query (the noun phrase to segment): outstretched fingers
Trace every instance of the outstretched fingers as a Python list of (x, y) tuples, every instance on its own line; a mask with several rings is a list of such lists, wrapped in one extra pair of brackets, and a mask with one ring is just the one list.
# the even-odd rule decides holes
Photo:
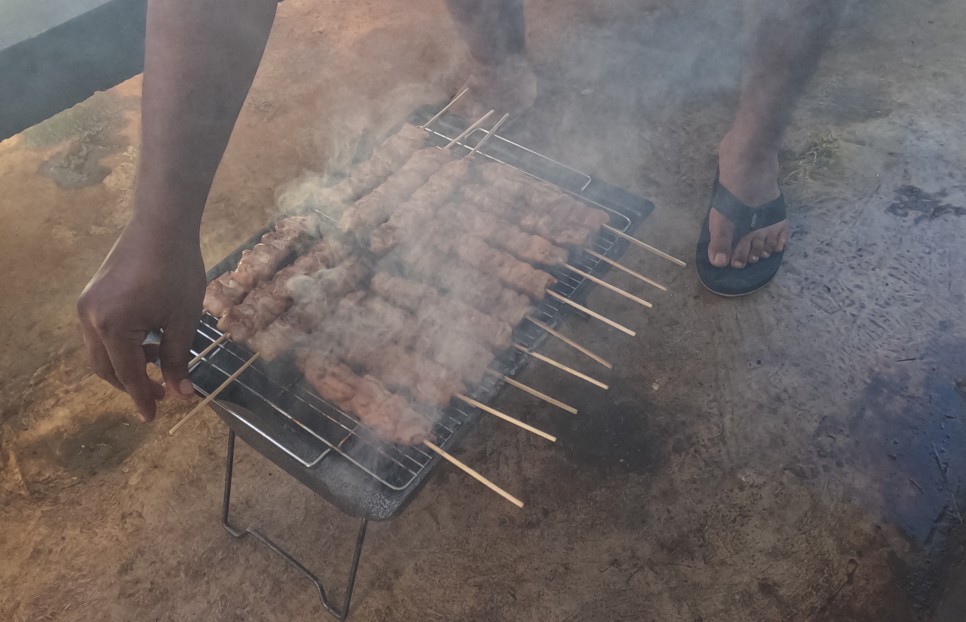
[(122, 389), (130, 395), (142, 421), (147, 422), (153, 420), (156, 413), (156, 402), (164, 397), (164, 390), (160, 383), (154, 381), (148, 376), (146, 368), (147, 360), (140, 340), (136, 339), (108, 335), (103, 337), (104, 346), (108, 354), (113, 371), (121, 385)]
[(195, 333), (195, 322), (177, 322), (165, 329), (162, 339), (160, 354), (161, 369), (166, 385), (174, 396), (187, 399), (194, 395), (194, 389), (188, 374), (188, 366), (191, 356), (190, 349)]

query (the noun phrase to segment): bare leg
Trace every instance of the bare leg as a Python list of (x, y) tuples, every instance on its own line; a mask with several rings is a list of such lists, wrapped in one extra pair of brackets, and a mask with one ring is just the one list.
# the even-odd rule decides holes
[(479, 108), (518, 113), (532, 104), (536, 96), (536, 80), (525, 55), (525, 25), (523, 7), (523, 0), (445, 0), (460, 35), (464, 40), (476, 65), (468, 83), (471, 98)]
[[(759, 206), (778, 197), (778, 151), (794, 105), (814, 72), (840, 10), (842, 0), (745, 0), (744, 13), (745, 35), (744, 68), (739, 106), (732, 124), (719, 146), (719, 171), (721, 184), (746, 205)], [(741, 268), (784, 248), (788, 235), (788, 220), (748, 234), (732, 248), (733, 225), (723, 216), (713, 209), (709, 221), (711, 236), (709, 259), (713, 266)]]

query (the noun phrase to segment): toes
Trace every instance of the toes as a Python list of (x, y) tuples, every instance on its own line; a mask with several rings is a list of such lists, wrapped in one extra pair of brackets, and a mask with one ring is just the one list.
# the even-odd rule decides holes
[(728, 266), (731, 259), (732, 247), (731, 249), (733, 226), (730, 222), (714, 210), (712, 210), (709, 220), (709, 228), (711, 235), (708, 251), (708, 259), (713, 266), (721, 268)]
[(788, 239), (788, 232), (787, 228), (782, 230), (778, 237), (778, 239), (775, 248), (775, 252), (783, 252), (787, 243)]
[(751, 242), (751, 245), (748, 258), (748, 263), (756, 263), (765, 251), (765, 235), (755, 235)]
[(752, 236), (745, 236), (734, 249), (732, 253), (731, 264), (732, 267), (738, 269), (744, 268), (747, 264), (751, 248)]
[(770, 231), (765, 237), (764, 242), (764, 247), (761, 253), (761, 258), (768, 258), (771, 254), (777, 250), (778, 243), (780, 234), (780, 230)]

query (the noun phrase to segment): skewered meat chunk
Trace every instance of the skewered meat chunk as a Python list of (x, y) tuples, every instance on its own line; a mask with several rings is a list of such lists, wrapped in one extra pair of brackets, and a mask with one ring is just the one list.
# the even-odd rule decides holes
[(557, 281), (552, 275), (518, 260), (508, 253), (491, 247), (481, 238), (474, 234), (464, 232), (449, 222), (437, 221), (426, 225), (422, 232), (429, 243), (444, 252), (456, 256), (467, 264), (483, 272), (496, 276), (500, 282), (536, 300), (542, 300), (546, 289)]
[(309, 384), (324, 398), (334, 403), (343, 410), (354, 414), (382, 440), (411, 446), (430, 437), (431, 424), (428, 418), (413, 410), (403, 398), (391, 392), (372, 376), (358, 376), (346, 365), (335, 362), (332, 358), (308, 349), (299, 353), (298, 364)]
[(599, 228), (590, 229), (558, 220), (553, 214), (541, 209), (536, 209), (523, 205), (511, 203), (505, 196), (493, 194), (493, 190), (483, 185), (476, 184), (465, 186), (460, 193), (460, 198), (466, 205), (500, 218), (518, 224), (523, 231), (538, 235), (559, 246), (583, 246), (591, 243)]
[(566, 263), (568, 258), (567, 250), (553, 244), (547, 239), (537, 235), (531, 234), (516, 226), (481, 210), (475, 210), (456, 202), (451, 202), (440, 209), (439, 214), (446, 218), (448, 222), (460, 227), (465, 231), (475, 234), (494, 247), (508, 252), (518, 259), (532, 264), (547, 265), (561, 265)]
[(400, 245), (383, 260), (381, 266), (387, 269), (391, 267), (415, 281), (430, 285), (450, 296), (511, 325), (519, 323), (533, 308), (526, 297), (504, 287), (497, 278), (454, 261), (453, 257), (431, 246), (420, 248), (416, 245)]
[(426, 316), (417, 317), (377, 297), (369, 296), (347, 297), (338, 303), (334, 324), (344, 333), (348, 333), (351, 338), (341, 337), (349, 348), (356, 341), (374, 343), (394, 344), (411, 349), (415, 352), (445, 367), (456, 377), (462, 378), (469, 386), (479, 382), (493, 357), (489, 350), (474, 339), (474, 335), (464, 333), (450, 322)]
[(324, 240), (319, 242), (305, 254), (297, 258), (292, 265), (278, 272), (271, 280), (260, 284), (250, 291), (240, 303), (228, 309), (222, 316), (218, 323), (219, 328), (225, 332), (230, 332), (236, 340), (244, 341), (256, 331), (266, 326), (289, 307), (292, 301), (292, 295), (289, 285), (295, 277), (308, 273), (313, 273), (341, 261), (347, 255), (347, 250), (336, 241)]
[(392, 390), (409, 392), (416, 401), (435, 407), (446, 407), (453, 394), (463, 390), (464, 386), (456, 375), (441, 365), (401, 346), (381, 339), (378, 335), (356, 331), (346, 332), (338, 316), (334, 316), (331, 322), (324, 321), (316, 324), (311, 343), (320, 344), (331, 349), (338, 357), (351, 365), (363, 368), (371, 375), (377, 378)]
[(408, 200), (396, 208), (387, 221), (374, 229), (369, 237), (369, 247), (374, 253), (383, 254), (390, 249), (415, 226), (432, 216), (436, 209), (446, 201), (455, 191), (468, 174), (470, 163), (464, 159), (456, 159), (446, 163), (427, 180), (425, 184), (414, 192)]
[[(340, 298), (355, 295), (351, 294), (365, 279), (369, 272), (369, 266), (362, 261), (353, 258), (333, 268), (291, 278), (287, 284), (290, 305), (287, 310), (270, 323), (256, 328), (252, 325), (246, 327), (248, 344), (265, 359), (271, 361), (295, 346), (320, 323), (326, 321), (332, 314)], [(225, 331), (233, 327), (226, 326)]]
[(244, 251), (234, 271), (222, 275), (212, 281), (207, 288), (203, 305), (208, 312), (217, 317), (221, 316), (233, 306), (238, 304), (257, 282), (268, 279), (292, 253), (299, 253), (318, 236), (319, 223), (316, 216), (293, 216), (279, 221), (273, 230), (265, 234), (258, 243), (251, 249)]
[(319, 220), (312, 216), (295, 216), (284, 219), (277, 224), (274, 230), (262, 236), (261, 241), (251, 249), (244, 251), (232, 276), (237, 282), (250, 289), (258, 283), (271, 277), (288, 256), (302, 252), (318, 235)]
[(204, 308), (215, 317), (220, 317), (244, 298), (248, 290), (234, 279), (231, 272), (225, 272), (210, 282), (207, 287), (203, 304)]
[(480, 172), (486, 184), (495, 189), (512, 197), (524, 200), (528, 206), (553, 215), (560, 222), (573, 224), (591, 231), (596, 231), (610, 220), (608, 214), (602, 210), (595, 209), (569, 195), (552, 185), (506, 165), (491, 162), (481, 165)]
[(503, 350), (510, 347), (512, 340), (512, 326), (508, 323), (482, 312), (459, 300), (444, 296), (433, 287), (382, 272), (377, 272), (370, 281), (370, 290), (397, 306), (416, 313), (434, 313), (454, 318), (454, 324), (469, 332), (473, 330), (495, 351)]
[(478, 265), (497, 275), (500, 280), (510, 287), (529, 296), (532, 300), (540, 300), (544, 297), (546, 289), (554, 284), (556, 280), (553, 276), (516, 259), (506, 253), (493, 248), (486, 244), (483, 239), (471, 234), (458, 235), (457, 242), (457, 255), (467, 263)]
[(418, 150), (424, 147), (429, 135), (426, 131), (409, 123), (405, 123), (399, 132), (391, 136), (375, 148), (370, 158), (353, 166), (346, 177), (335, 185), (343, 188), (344, 197), (349, 201), (353, 201), (374, 189), (402, 165)]
[[(305, 336), (305, 332), (296, 317), (286, 312), (282, 314), (270, 324), (249, 337), (247, 343), (255, 351), (261, 354), (262, 358), (268, 361), (274, 360), (291, 349)], [(324, 316), (319, 320), (324, 321)]]
[(435, 148), (424, 148), (413, 154), (406, 163), (371, 192), (357, 201), (344, 212), (339, 224), (341, 230), (347, 232), (355, 232), (363, 235), (376, 226), (385, 221), (396, 207), (408, 199), (431, 175), (452, 158), (450, 152)]

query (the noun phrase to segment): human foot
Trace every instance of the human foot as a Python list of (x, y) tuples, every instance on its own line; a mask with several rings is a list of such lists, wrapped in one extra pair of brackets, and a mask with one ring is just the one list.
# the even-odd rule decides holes
[[(722, 142), (719, 151), (719, 183), (740, 202), (755, 209), (766, 206), (781, 195), (777, 182), (778, 170), (777, 150), (757, 150), (745, 148), (729, 134)], [(783, 251), (787, 242), (789, 226), (787, 218), (771, 225), (750, 231), (734, 243), (735, 223), (716, 209), (711, 209), (709, 216), (709, 227), (711, 238), (708, 248), (708, 260), (714, 267), (723, 268), (729, 266), (740, 269), (769, 257), (774, 253)]]

